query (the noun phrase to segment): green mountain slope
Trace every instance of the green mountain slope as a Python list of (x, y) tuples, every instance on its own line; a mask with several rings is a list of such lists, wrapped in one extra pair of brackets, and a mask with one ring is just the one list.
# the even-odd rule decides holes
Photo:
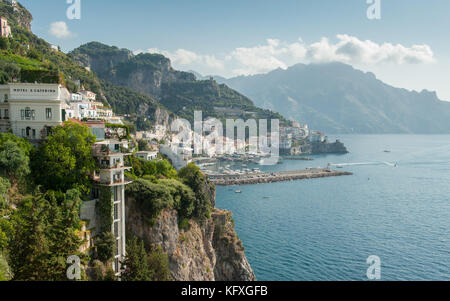
[[(0, 6), (0, 16), (6, 16), (12, 30), (13, 38), (0, 38), (0, 84), (12, 82), (60, 83), (66, 86), (70, 91), (75, 92), (81, 86), (96, 93), (103, 102), (111, 106), (116, 114), (127, 115), (127, 120), (135, 126), (137, 130), (148, 130), (152, 124), (167, 124), (173, 115), (149, 96), (132, 91), (126, 87), (114, 85), (98, 78), (96, 74), (81, 65), (70, 56), (60, 51), (52, 49), (51, 44), (33, 34), (30, 30), (31, 26), (32, 16), (20, 3), (16, 11), (9, 5), (1, 1)], [(104, 57), (108, 57), (107, 53), (103, 53)]]
[(202, 110), (205, 117), (215, 117), (220, 119), (231, 118), (265, 118), (269, 119), (277, 118), (285, 122), (284, 118), (279, 114), (256, 107), (251, 99), (222, 84), (217, 84), (214, 80), (198, 81), (194, 74), (173, 69), (169, 59), (159, 54), (142, 54), (134, 55), (128, 50), (106, 45), (97, 42), (93, 42), (81, 46), (71, 52), (70, 56), (84, 66), (96, 72), (100, 78), (114, 84), (127, 87), (134, 91), (144, 94), (154, 99), (179, 116), (192, 121), (194, 110)]

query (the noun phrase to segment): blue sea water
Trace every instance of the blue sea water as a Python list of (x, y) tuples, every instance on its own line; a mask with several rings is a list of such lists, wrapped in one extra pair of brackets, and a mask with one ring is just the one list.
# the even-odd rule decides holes
[[(343, 155), (312, 156), (315, 161), (287, 161), (279, 165), (261, 168), (265, 170), (295, 170), (310, 167), (326, 167), (328, 163), (343, 164), (343, 170), (354, 172), (354, 176), (336, 177), (279, 183), (217, 188), (217, 207), (232, 210), (237, 232), (244, 244), (247, 257), (258, 279), (266, 281), (367, 280), (367, 258), (373, 254), (381, 258), (381, 280), (450, 280), (450, 136), (380, 135), (348, 135), (339, 137), (351, 153)], [(242, 190), (242, 194), (234, 193), (237, 189)]]

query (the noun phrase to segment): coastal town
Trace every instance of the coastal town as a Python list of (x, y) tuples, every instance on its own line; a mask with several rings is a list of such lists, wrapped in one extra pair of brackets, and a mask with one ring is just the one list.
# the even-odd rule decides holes
[(0, 0), (0, 285), (14, 294), (40, 289), (47, 295), (60, 283), (86, 295), (86, 286), (107, 286), (107, 290), (93, 289), (104, 297), (105, 292), (160, 294), (167, 298), (204, 297), (215, 299), (234, 297), (277, 297), (282, 294), (299, 295), (309, 286), (317, 293), (323, 282), (450, 281), (448, 177), (450, 170), (450, 91), (445, 81), (448, 70), (450, 43), (441, 37), (448, 35), (450, 2), (434, 0), (407, 6), (402, 0), (388, 5), (381, 0), (322, 1), (295, 0), (273, 1), (172, 1)]
[[(114, 263), (115, 276), (120, 276), (121, 264), (125, 257), (125, 187), (132, 182), (125, 177), (125, 172), (131, 168), (125, 165), (125, 156), (133, 156), (147, 161), (158, 160), (162, 156), (169, 159), (177, 170), (182, 168), (193, 162), (200, 166), (204, 172), (210, 176), (212, 183), (219, 184), (258, 183), (341, 175), (345, 173), (327, 170), (317, 171), (303, 171), (298, 175), (274, 174), (266, 175), (257, 168), (249, 169), (243, 167), (251, 163), (258, 164), (266, 155), (259, 153), (238, 153), (227, 155), (215, 155), (214, 145), (208, 144), (201, 156), (193, 156), (193, 145), (184, 145), (178, 141), (176, 133), (171, 133), (164, 125), (157, 125), (150, 131), (129, 133), (122, 116), (116, 116), (110, 107), (97, 100), (97, 94), (82, 88), (76, 93), (70, 93), (67, 88), (59, 84), (11, 83), (0, 87), (0, 132), (11, 132), (16, 136), (27, 139), (31, 143), (37, 145), (51, 135), (52, 129), (69, 121), (81, 124), (88, 127), (97, 140), (93, 148), (93, 155), (100, 167), (98, 174), (91, 175), (94, 187), (91, 200), (83, 203), (81, 217), (84, 222), (82, 235), (87, 241), (83, 248), (90, 249), (92, 237), (96, 237), (98, 228), (95, 207), (104, 194), (113, 202), (115, 217), (111, 226), (117, 245)], [(294, 123), (292, 127), (284, 127), (280, 128), (281, 140), (281, 149), (284, 154), (294, 155), (311, 154), (311, 142), (326, 143), (328, 139), (322, 134), (314, 131), (310, 133), (307, 127)], [(232, 170), (226, 167), (215, 172), (207, 168), (219, 162), (241, 163), (242, 169)], [(137, 149), (137, 141), (145, 141), (148, 148), (141, 150)], [(244, 149), (248, 141), (232, 141), (235, 146), (241, 145)], [(228, 138), (222, 136), (223, 141), (229, 142)]]
[[(349, 173), (333, 171), (328, 168), (274, 173), (264, 173), (259, 166), (273, 154), (252, 144), (259, 139), (270, 141), (268, 137), (263, 138), (255, 136), (257, 131), (238, 137), (230, 137), (213, 126), (202, 126), (200, 132), (188, 130), (187, 134), (191, 139), (180, 139), (179, 133), (172, 131), (171, 125), (154, 123), (149, 130), (137, 131), (130, 122), (127, 115), (120, 116), (116, 114), (104, 95), (100, 96), (84, 87), (79, 78), (72, 81), (76, 88), (68, 86), (60, 75), (45, 81), (35, 81), (13, 78), (0, 86), (0, 134), (16, 136), (8, 139), (20, 139), (39, 149), (49, 141), (56, 130), (73, 125), (88, 129), (90, 134), (95, 138), (91, 145), (90, 156), (96, 165), (89, 175), (90, 183), (87, 198), (83, 199), (79, 212), (82, 227), (76, 231), (77, 235), (83, 242), (79, 249), (80, 253), (97, 255), (101, 244), (114, 245), (112, 259), (105, 260), (112, 270), (116, 279), (121, 279), (127, 257), (127, 187), (138, 179), (132, 165), (148, 162), (170, 162), (170, 168), (175, 168), (175, 173), (194, 165), (202, 171), (202, 180), (213, 185), (229, 185), (254, 184), (348, 175)], [(311, 131), (306, 124), (291, 121), (279, 127), (277, 142), (270, 146), (276, 148), (276, 160), (271, 164), (283, 164), (283, 160), (313, 160), (305, 156), (319, 153), (347, 153), (345, 146), (338, 141), (330, 144), (326, 135), (317, 131)], [(0, 15), (0, 37), (6, 41), (14, 39), (7, 17)], [(5, 2), (14, 13), (19, 13), (19, 5), (15, 0)], [(222, 108), (214, 110), (233, 115), (242, 111), (232, 108)], [(49, 44), (50, 52), (59, 52), (59, 47)], [(112, 234), (112, 241), (104, 242), (107, 232)], [(30, 44), (21, 44), (19, 47), (30, 51)], [(206, 208), (215, 202), (212, 195)], [(255, 276), (250, 268), (249, 279)], [(56, 160), (64, 154), (55, 153)], [(156, 178), (149, 178), (156, 182)]]

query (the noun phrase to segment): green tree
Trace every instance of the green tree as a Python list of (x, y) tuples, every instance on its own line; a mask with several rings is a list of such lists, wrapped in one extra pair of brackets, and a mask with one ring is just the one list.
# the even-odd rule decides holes
[(194, 212), (195, 206), (195, 195), (191, 188), (184, 184), (179, 181), (171, 179), (164, 180), (160, 180), (158, 184), (164, 185), (171, 194), (174, 204), (174, 208), (178, 211), (180, 219), (185, 218), (190, 218)]
[(38, 150), (33, 157), (32, 162), (32, 169), (34, 178), (37, 184), (41, 185), (46, 189), (58, 191), (65, 191), (76, 188), (85, 196), (90, 192), (91, 185), (90, 174), (95, 170), (96, 165), (92, 155), (92, 146), (96, 139), (90, 132), (88, 127), (71, 122), (68, 122), (53, 129), (51, 135), (48, 139)]
[(21, 70), (19, 66), (13, 62), (4, 61), (0, 61), (0, 71), (3, 71), (6, 75), (6, 83), (16, 80), (20, 78), (20, 72)]
[(169, 259), (167, 254), (163, 251), (162, 247), (158, 246), (152, 248), (153, 250), (149, 253), (147, 258), (148, 262), (148, 266), (152, 273), (152, 281), (171, 281), (170, 276)]
[(9, 180), (2, 177), (0, 177), (0, 213), (2, 208), (3, 209), (6, 208), (6, 197), (7, 193), (11, 186)]
[(141, 139), (137, 141), (138, 143), (138, 149), (141, 151), (145, 151), (149, 150), (149, 144), (147, 140)]
[(160, 184), (156, 184), (142, 179), (140, 179), (135, 181), (131, 184), (126, 187), (126, 191), (129, 196), (134, 198), (137, 203), (145, 213), (149, 215), (154, 219), (159, 216), (161, 211), (174, 205), (172, 196), (170, 192), (165, 185)]
[(49, 255), (50, 265), (52, 266), (50, 278), (54, 280), (67, 280), (66, 269), (67, 271), (66, 261), (69, 256), (76, 255), (81, 258), (83, 257), (79, 250), (82, 240), (77, 233), (81, 227), (80, 213), (79, 209), (81, 206), (80, 191), (73, 189), (59, 197), (58, 194), (51, 191), (46, 194), (46, 199), (49, 204), (48, 217), (48, 222), (49, 226), (46, 231), (46, 235), (49, 243)]
[(214, 188), (208, 181), (207, 179), (201, 171), (196, 165), (191, 163), (186, 166), (179, 171), (178, 175), (180, 179), (194, 191), (195, 195), (195, 203), (194, 216), (201, 220), (207, 218), (213, 205), (213, 201), (211, 198), (212, 191)]
[(0, 169), (3, 169), (6, 174), (10, 177), (12, 182), (15, 183), (30, 173), (29, 162), (29, 158), (16, 142), (12, 141), (7, 141), (0, 147)]
[(26, 155), (26, 156), (30, 156), (31, 153), (34, 149), (33, 145), (30, 142), (23, 138), (20, 138), (16, 136), (12, 133), (10, 132), (6, 132), (8, 133), (0, 133), (0, 150), (6, 142), (10, 141), (14, 142), (23, 150)]
[(152, 281), (152, 273), (149, 268), (147, 260), (147, 254), (142, 240), (138, 240), (135, 236), (133, 238), (127, 241), (127, 254), (123, 264), (126, 267), (124, 272), (122, 274), (122, 281)]
[(157, 175), (160, 176), (173, 179), (177, 177), (177, 172), (173, 166), (166, 160), (160, 160), (156, 162), (156, 167)]
[(0, 218), (0, 253), (1, 253), (8, 247), (9, 241), (12, 236), (14, 232), (14, 231), (13, 227), (11, 223), (8, 219), (1, 217)]
[(13, 223), (15, 231), (13, 239), (11, 239), (9, 246), (10, 265), (14, 276), (14, 280), (23, 281), (31, 280), (32, 281), (49, 280), (48, 274), (50, 267), (48, 260), (49, 250), (49, 244), (45, 232), (47, 227), (46, 222), (47, 218), (46, 214), (47, 208), (47, 202), (43, 201), (42, 197), (33, 197), (22, 202), (20, 207), (13, 216)]
[(4, 50), (8, 50), (10, 47), (10, 45), (9, 38), (7, 38), (1, 37), (0, 40), (0, 49)]
[(75, 255), (83, 257), (79, 250), (82, 241), (77, 234), (80, 229), (79, 211), (80, 201), (80, 192), (72, 190), (64, 194), (49, 192), (31, 197), (23, 201), (12, 217), (12, 224), (14, 232), (8, 246), (11, 268), (14, 275), (14, 280), (25, 281), (67, 281), (66, 271), (67, 267), (66, 259), (70, 256)]
[(111, 232), (105, 232), (100, 235), (96, 240), (95, 245), (96, 245), (96, 249), (97, 257), (101, 262), (106, 263), (110, 261), (114, 258), (115, 250), (115, 246), (116, 240), (114, 236)]
[(4, 72), (6, 71), (0, 70), (0, 85), (5, 85), (9, 83), (10, 79), (8, 73)]

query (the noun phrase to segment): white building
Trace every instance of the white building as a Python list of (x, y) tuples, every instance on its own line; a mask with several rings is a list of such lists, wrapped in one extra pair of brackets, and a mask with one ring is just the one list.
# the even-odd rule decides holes
[(324, 143), (328, 141), (328, 137), (324, 134), (318, 131), (311, 131), (309, 137), (311, 142), (315, 142)]
[(95, 101), (96, 99), (96, 94), (93, 92), (86, 90), (82, 89), (84, 90), (79, 91), (80, 94), (84, 96), (87, 100), (91, 101)]
[(8, 38), (12, 37), (12, 34), (10, 26), (8, 24), (7, 18), (3, 17), (0, 17), (0, 36), (4, 38)]
[(158, 157), (158, 152), (146, 151), (141, 151), (136, 153), (136, 157), (147, 161), (151, 161), (157, 159)]
[(35, 84), (22, 83), (18, 84), (0, 85), (0, 115), (1, 113), (0, 131), (6, 131), (11, 130), (17, 136), (33, 140), (38, 140), (43, 139), (49, 135), (51, 128), (61, 125), (67, 118), (66, 110), (68, 109), (67, 103), (71, 95), (66, 88), (58, 84)]
[(5, 0), (6, 3), (10, 5), (15, 6), (17, 5), (17, 0)]

